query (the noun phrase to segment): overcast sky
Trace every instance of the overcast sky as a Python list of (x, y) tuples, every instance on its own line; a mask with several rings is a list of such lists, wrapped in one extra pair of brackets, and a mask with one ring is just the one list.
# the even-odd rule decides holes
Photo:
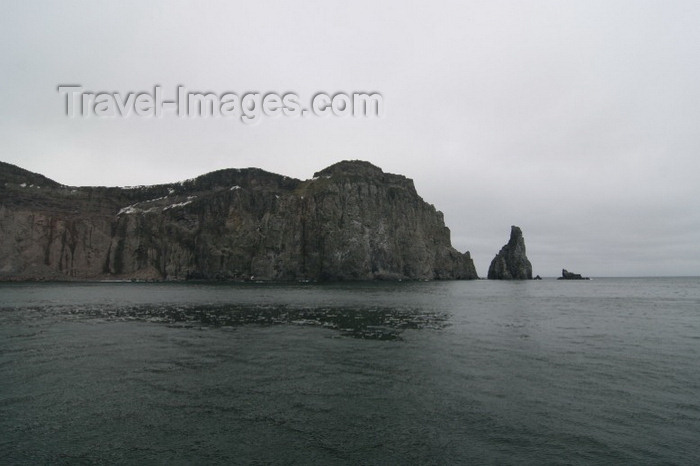
[[(303, 179), (344, 158), (368, 160), (386, 171), (413, 177), (420, 196), (444, 212), (456, 249), (471, 251), (480, 275), (485, 276), (491, 259), (506, 241), (512, 224), (522, 227), (534, 274), (558, 277), (562, 268), (593, 276), (700, 275), (700, 1), (427, 1), (125, 2), (78, 1), (40, 2), (23, 0), (3, 3), (0, 23), (0, 159), (69, 185), (128, 185), (173, 182), (223, 168), (252, 166)], [(233, 118), (179, 118), (170, 113), (160, 118), (68, 118), (57, 85), (79, 84), (89, 91), (149, 92), (156, 83), (173, 96), (179, 83), (191, 91), (298, 93), (302, 102), (317, 93), (376, 91), (384, 96), (383, 118), (276, 118), (248, 126)]]

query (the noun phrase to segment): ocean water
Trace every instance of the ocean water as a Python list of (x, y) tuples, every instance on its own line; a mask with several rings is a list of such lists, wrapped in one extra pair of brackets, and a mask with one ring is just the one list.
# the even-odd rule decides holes
[(638, 464), (698, 464), (700, 460), (700, 278), (606, 279), (587, 281), (544, 281), (510, 282), (481, 281), (270, 285), (266, 284), (178, 283), (0, 284), (0, 464)]

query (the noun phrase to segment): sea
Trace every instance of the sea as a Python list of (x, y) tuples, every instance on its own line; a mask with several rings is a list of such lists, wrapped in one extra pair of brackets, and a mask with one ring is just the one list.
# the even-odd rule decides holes
[(588, 281), (465, 281), (267, 284), (263, 283), (0, 283), (0, 464), (316, 464), (381, 465), (514, 464), (700, 464), (700, 278), (678, 278), (601, 278)]

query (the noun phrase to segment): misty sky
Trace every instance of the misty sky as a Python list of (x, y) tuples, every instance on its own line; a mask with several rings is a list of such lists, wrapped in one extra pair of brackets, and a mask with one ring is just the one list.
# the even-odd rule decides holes
[[(562, 268), (592, 276), (700, 275), (700, 2), (690, 1), (563, 1), (369, 2), (327, 1), (183, 2), (20, 1), (4, 2), (0, 16), (0, 159), (69, 185), (129, 185), (174, 182), (221, 168), (253, 166), (302, 179), (341, 159), (361, 159), (413, 179), (420, 195), (443, 212), (457, 250), (471, 250), (479, 275), (485, 276), (491, 259), (508, 238), (511, 224), (522, 227), (534, 274), (558, 276)], [(384, 96), (385, 114), (381, 119), (339, 118), (276, 118), (249, 125), (227, 118), (66, 118), (58, 84), (79, 84), (89, 91), (148, 92), (156, 83), (172, 94), (179, 83), (191, 90), (222, 92), (295, 92), (303, 100), (317, 93), (377, 91)]]

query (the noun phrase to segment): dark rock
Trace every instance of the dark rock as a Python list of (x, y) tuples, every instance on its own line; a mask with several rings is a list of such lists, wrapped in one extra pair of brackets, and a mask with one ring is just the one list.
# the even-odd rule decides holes
[(534, 277), (534, 280), (542, 280), (541, 276), (537, 275)]
[(573, 273), (569, 272), (565, 269), (563, 269), (562, 272), (562, 277), (557, 278), (560, 280), (588, 280), (591, 278), (587, 277), (584, 277), (580, 274)]
[(179, 183), (131, 188), (67, 187), (41, 176), (0, 161), (0, 231), (4, 232), (0, 248), (0, 279), (105, 279), (168, 280), (199, 279), (272, 280), (478, 279), (469, 251), (463, 254), (452, 248), (449, 229), (444, 225), (443, 215), (418, 195), (411, 179), (385, 172), (368, 162), (344, 161), (322, 170), (311, 180), (302, 181), (252, 168), (221, 170)]
[(500, 251), (495, 257), (491, 263), (487, 275), (488, 279), (508, 280), (525, 279), (532, 279), (532, 266), (526, 255), (526, 250), (523, 236), (520, 228), (512, 225), (511, 230), (510, 240)]

